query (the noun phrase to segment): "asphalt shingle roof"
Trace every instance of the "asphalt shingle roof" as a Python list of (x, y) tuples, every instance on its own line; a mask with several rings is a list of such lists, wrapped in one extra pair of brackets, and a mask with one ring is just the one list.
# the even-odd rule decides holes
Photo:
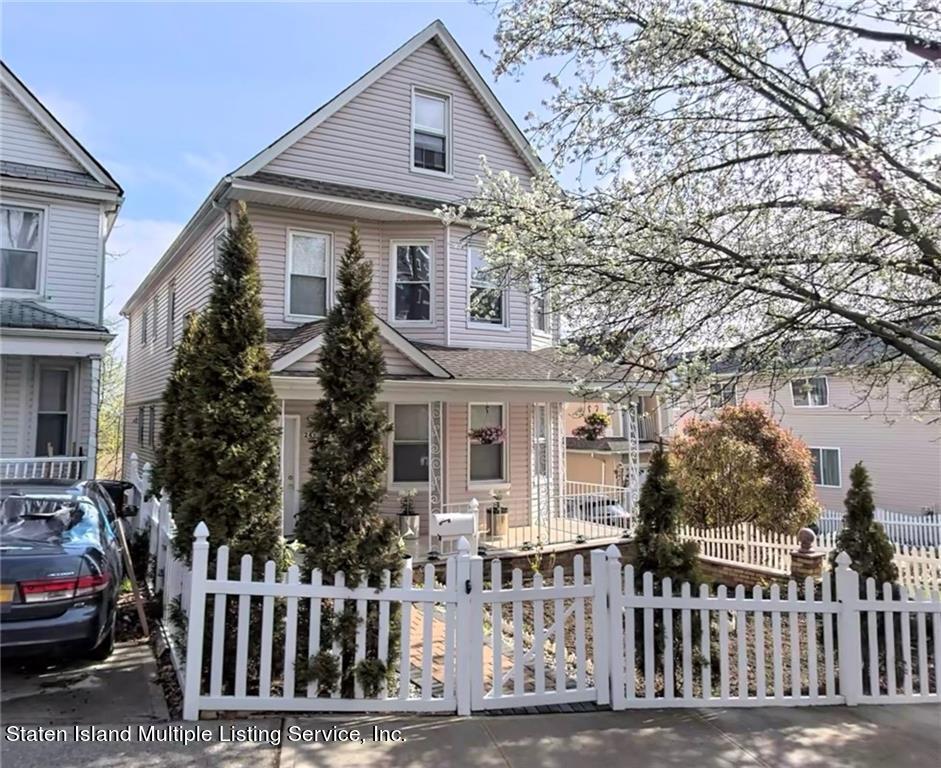
[(110, 333), (106, 327), (46, 308), (35, 302), (27, 300), (3, 299), (0, 303), (0, 327), (97, 332), (102, 333)]
[(316, 180), (300, 178), (263, 171), (244, 178), (245, 180), (295, 189), (301, 191), (316, 193), (345, 198), (352, 200), (396, 205), (430, 211), (445, 205), (444, 201), (417, 196), (359, 187)]
[(84, 172), (65, 170), (3, 160), (5, 161), (0, 161), (0, 175), (5, 177), (44, 182), (63, 184), (95, 189), (111, 189), (96, 180), (93, 176)]

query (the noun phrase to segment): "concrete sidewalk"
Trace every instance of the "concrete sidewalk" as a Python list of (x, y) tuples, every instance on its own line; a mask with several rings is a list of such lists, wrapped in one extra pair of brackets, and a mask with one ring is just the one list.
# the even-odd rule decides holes
[[(466, 768), (595, 768), (755, 768), (926, 768), (938, 765), (941, 754), (941, 706), (920, 706), (786, 708), (603, 712), (484, 717), (332, 716), (249, 721), (243, 720), (203, 721), (198, 728), (212, 730), (212, 740), (187, 744), (150, 741), (77, 743), (73, 742), (15, 743), (2, 739), (2, 762), (20, 768), (139, 768), (205, 768), (210, 765), (231, 768), (381, 768), (388, 766)], [(352, 742), (292, 741), (288, 737), (292, 729), (335, 728), (359, 728), (364, 740)], [(231, 728), (246, 729), (253, 726), (280, 735), (280, 745), (257, 741), (221, 743), (219, 734)], [(404, 740), (378, 743), (372, 739), (373, 728), (399, 731)], [(155, 727), (170, 730), (180, 724), (164, 724)]]
[(289, 742), (283, 744), (280, 768), (337, 768), (401, 766), (467, 766), (513, 768), (576, 768), (580, 766), (659, 768), (708, 768), (757, 766), (768, 768), (862, 768), (882, 766), (921, 768), (938, 765), (941, 757), (941, 706), (918, 706), (785, 708), (601, 712), (570, 714), (459, 718), (406, 718), (387, 716), (348, 718), (307, 718), (287, 721), (285, 726), (326, 727), (336, 723), (370, 732), (373, 726), (401, 729), (406, 741), (398, 743), (333, 744)]

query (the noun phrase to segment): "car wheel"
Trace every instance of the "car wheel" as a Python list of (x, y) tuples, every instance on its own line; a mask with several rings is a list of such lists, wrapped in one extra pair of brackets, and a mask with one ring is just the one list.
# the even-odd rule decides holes
[(111, 629), (103, 640), (88, 653), (89, 658), (96, 661), (103, 661), (110, 657), (113, 652), (115, 643), (116, 623), (116, 619), (113, 619)]

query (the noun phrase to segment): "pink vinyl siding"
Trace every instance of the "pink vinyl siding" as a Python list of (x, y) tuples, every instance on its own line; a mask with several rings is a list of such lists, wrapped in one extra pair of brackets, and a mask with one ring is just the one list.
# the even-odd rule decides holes
[[(480, 154), (485, 155), (495, 170), (507, 170), (523, 178), (531, 177), (529, 169), (492, 117), (436, 43), (429, 41), (307, 135), (270, 162), (263, 170), (276, 173), (449, 200), (471, 196), (476, 188), (476, 176), (480, 171)], [(449, 94), (451, 107), (453, 178), (411, 171), (411, 104), (413, 87), (434, 89)]]

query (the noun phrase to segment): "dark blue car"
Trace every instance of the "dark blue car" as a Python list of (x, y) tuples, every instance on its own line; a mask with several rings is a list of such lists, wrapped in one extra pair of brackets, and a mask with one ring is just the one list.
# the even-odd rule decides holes
[(0, 503), (0, 652), (4, 657), (33, 653), (86, 654), (102, 660), (112, 653), (114, 641), (116, 604), (124, 573), (120, 546), (115, 527), (122, 517), (137, 510), (123, 508), (123, 492), (126, 484), (104, 481), (84, 481), (70, 487), (30, 486), (13, 489), (5, 488)]

